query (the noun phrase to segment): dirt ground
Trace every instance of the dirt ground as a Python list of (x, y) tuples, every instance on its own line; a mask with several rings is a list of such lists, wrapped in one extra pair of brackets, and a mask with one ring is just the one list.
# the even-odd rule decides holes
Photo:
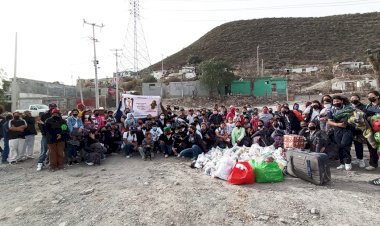
[[(0, 212), (0, 225), (108, 225), (380, 225), (380, 188), (369, 185), (367, 181), (380, 175), (380, 170), (373, 172), (366, 172), (356, 167), (351, 172), (339, 171), (332, 168), (332, 183), (327, 186), (316, 186), (296, 178), (286, 177), (284, 182), (275, 184), (258, 184), (242, 186), (229, 185), (227, 182), (204, 175), (202, 171), (190, 168), (188, 160), (173, 158), (165, 159), (160, 155), (152, 161), (143, 161), (136, 155), (128, 159), (121, 155), (113, 155), (105, 160), (101, 166), (76, 165), (53, 173), (46, 171), (36, 172), (36, 160), (31, 160), (15, 165), (0, 165), (0, 189), (1, 193)], [(39, 138), (37, 138), (35, 156), (38, 156)]]

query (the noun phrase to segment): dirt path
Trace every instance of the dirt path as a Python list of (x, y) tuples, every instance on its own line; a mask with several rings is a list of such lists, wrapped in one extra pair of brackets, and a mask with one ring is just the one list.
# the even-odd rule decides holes
[(369, 185), (367, 181), (380, 175), (379, 170), (370, 173), (357, 168), (350, 172), (338, 171), (332, 168), (333, 181), (330, 186), (319, 187), (295, 178), (286, 177), (285, 182), (276, 184), (258, 184), (243, 186), (230, 185), (224, 181), (208, 177), (198, 170), (190, 169), (188, 161), (174, 158), (165, 159), (160, 156), (152, 161), (145, 162), (136, 156), (128, 160), (119, 154), (106, 159), (101, 166), (92, 167), (81, 165), (73, 166), (61, 171), (51, 173), (46, 170), (36, 173), (35, 160), (30, 160), (13, 166), (0, 164), (0, 189), (1, 193), (0, 212), (0, 225), (160, 225), (380, 225), (379, 213), (380, 209), (380, 188)]

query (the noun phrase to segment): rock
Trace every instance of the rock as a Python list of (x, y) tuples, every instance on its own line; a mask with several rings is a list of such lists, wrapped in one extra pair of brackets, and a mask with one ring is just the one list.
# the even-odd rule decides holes
[(257, 219), (257, 220), (262, 221), (267, 221), (271, 218), (268, 216), (264, 215), (260, 215)]
[(315, 208), (312, 208), (310, 211), (311, 214), (319, 214), (319, 210)]
[(1, 221), (8, 219), (10, 217), (5, 216), (1, 216), (0, 218), (0, 222)]
[(174, 223), (174, 222), (170, 222), (170, 226), (176, 225)]
[(94, 188), (90, 188), (92, 189), (83, 190), (85, 191), (80, 192), (80, 195), (86, 195), (90, 194), (94, 192)]
[(175, 183), (173, 184), (177, 186), (181, 184), (179, 182), (175, 182)]
[(60, 181), (53, 181), (49, 184), (54, 185), (56, 185), (60, 183)]
[(18, 207), (16, 208), (15, 209), (16, 214), (17, 213), (23, 210), (23, 208), (22, 207)]
[(66, 226), (67, 224), (67, 222), (63, 222), (58, 225), (60, 226)]
[(315, 219), (319, 218), (316, 216), (311, 217), (314, 219)]
[(149, 185), (149, 182), (144, 182), (144, 185), (147, 185), (145, 186)]
[(284, 224), (288, 224), (288, 222), (283, 218), (279, 218), (279, 222), (283, 223)]
[(298, 219), (299, 217), (300, 216), (296, 213), (294, 213), (291, 217), (291, 219)]
[(40, 203), (44, 200), (42, 199), (34, 199), (33, 202), (36, 203)]
[(161, 175), (163, 175), (163, 173), (158, 174)]
[(54, 204), (59, 204), (60, 202), (60, 200), (54, 200), (50, 202)]
[(102, 168), (101, 171), (106, 171), (106, 168)]

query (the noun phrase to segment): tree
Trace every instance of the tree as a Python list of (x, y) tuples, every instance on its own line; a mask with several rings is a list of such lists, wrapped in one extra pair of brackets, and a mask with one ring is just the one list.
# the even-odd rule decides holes
[(368, 49), (366, 52), (368, 60), (372, 66), (375, 73), (376, 73), (377, 82), (378, 88), (380, 85), (380, 49), (376, 49), (374, 50)]
[(11, 84), (11, 82), (7, 80), (3, 79), (1, 81), (2, 84), (0, 88), (0, 105), (5, 105), (7, 101), (6, 98), (5, 94), (8, 92)]
[(231, 85), (231, 84), (234, 79), (234, 75), (231, 71), (231, 66), (227, 63), (225, 61), (213, 58), (209, 60), (203, 61), (200, 65), (201, 72), (200, 81), (209, 88), (210, 96), (214, 96), (220, 87), (224, 87), (227, 85)]
[(156, 83), (157, 81), (157, 80), (154, 76), (150, 75), (146, 77), (141, 81), (144, 83)]
[(190, 55), (187, 60), (187, 64), (190, 65), (197, 65), (201, 63), (202, 61), (202, 59), (197, 55)]

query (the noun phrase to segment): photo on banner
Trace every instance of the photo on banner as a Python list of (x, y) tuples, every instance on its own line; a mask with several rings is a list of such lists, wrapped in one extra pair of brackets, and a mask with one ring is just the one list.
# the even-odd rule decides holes
[(145, 117), (149, 114), (153, 116), (154, 117), (158, 116), (160, 109), (161, 97), (159, 96), (142, 96), (138, 95), (122, 94), (122, 97), (121, 102), (122, 100), (121, 110), (123, 111), (127, 108), (129, 108), (136, 118), (141, 118)]

